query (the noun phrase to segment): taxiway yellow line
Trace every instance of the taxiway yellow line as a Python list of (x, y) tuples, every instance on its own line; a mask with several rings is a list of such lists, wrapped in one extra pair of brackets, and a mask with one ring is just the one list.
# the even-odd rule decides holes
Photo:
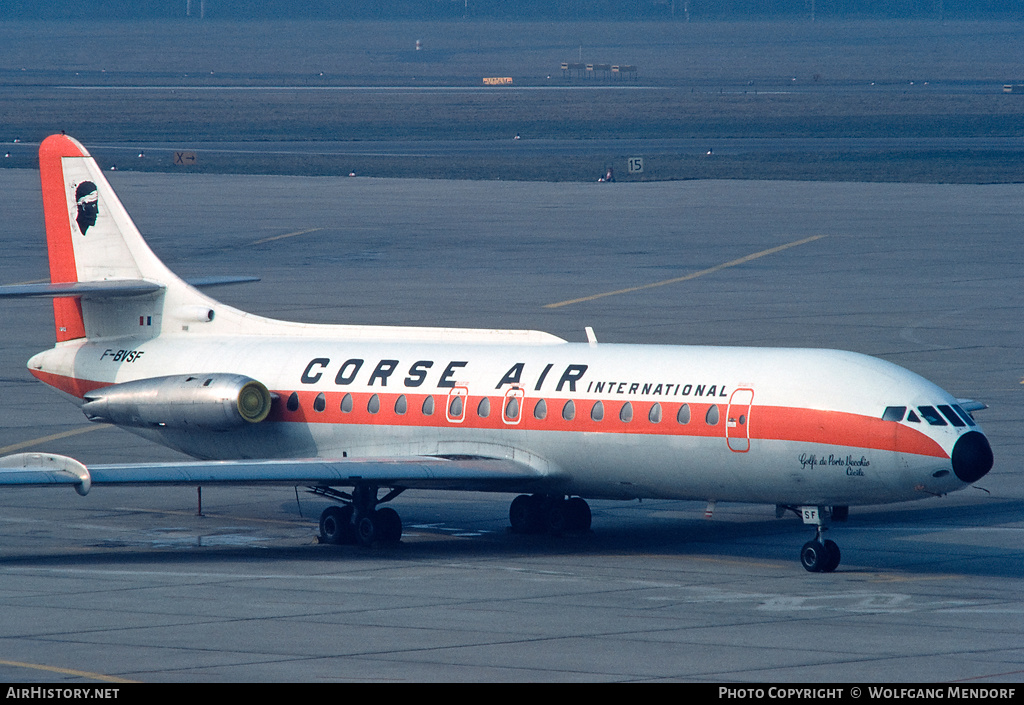
[(78, 428), (13, 444), (8, 446), (0, 447), (0, 455), (4, 455), (45, 443), (51, 441), (58, 440), (88, 432), (112, 427), (111, 426), (98, 424)]
[(119, 683), (134, 683), (139, 682), (122, 678), (78, 670), (21, 662), (5, 660), (0, 660), (1, 665), (44, 671), (79, 677), (106, 682)]
[(320, 227), (317, 227), (284, 234), (265, 238), (252, 242), (251, 245), (257, 245), (292, 237), (322, 230), (324, 229)]
[(817, 235), (787, 243), (752, 254), (683, 276), (643, 285), (612, 291), (606, 292), (544, 305), (544, 308), (556, 308), (579, 303), (587, 302), (606, 297), (634, 292), (659, 287), (691, 280), (699, 277), (743, 264), (784, 250), (806, 244), (827, 237), (827, 235)]

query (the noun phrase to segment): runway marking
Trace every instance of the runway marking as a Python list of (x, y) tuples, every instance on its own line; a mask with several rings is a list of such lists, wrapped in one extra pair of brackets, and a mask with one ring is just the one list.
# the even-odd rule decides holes
[(316, 227), (290, 233), (264, 238), (251, 243), (251, 245), (257, 245), (292, 237), (322, 230), (324, 229), (320, 227)]
[(643, 285), (612, 291), (597, 294), (544, 305), (544, 308), (556, 308), (578, 303), (586, 302), (606, 297), (649, 289), (690, 280), (749, 262), (762, 257), (805, 244), (827, 237), (827, 235), (816, 235), (771, 248), (683, 276)]
[(65, 675), (76, 676), (93, 680), (116, 683), (135, 683), (140, 682), (127, 679), (90, 672), (23, 662), (4, 660), (0, 660), (0, 665), (46, 671)]
[(54, 440), (58, 440), (92, 431), (113, 427), (108, 425), (90, 425), (54, 434), (17, 443), (0, 448), (0, 455), (4, 455), (27, 448)]

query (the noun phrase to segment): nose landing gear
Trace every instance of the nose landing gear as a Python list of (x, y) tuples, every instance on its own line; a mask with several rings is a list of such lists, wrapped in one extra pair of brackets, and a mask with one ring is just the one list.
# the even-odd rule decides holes
[(842, 506), (831, 507), (821, 506), (780, 506), (776, 508), (778, 517), (787, 509), (799, 514), (805, 524), (814, 524), (816, 528), (816, 534), (814, 539), (804, 544), (800, 552), (800, 562), (808, 572), (817, 572), (830, 573), (835, 571), (841, 560), (841, 552), (835, 541), (823, 539), (823, 534), (828, 528), (829, 519), (833, 518), (840, 521), (845, 521), (848, 511), (848, 507)]
[(839, 565), (841, 558), (840, 550), (837, 544), (831, 540), (822, 541), (819, 533), (814, 540), (805, 543), (800, 552), (800, 559), (803, 566), (808, 572), (833, 572)]

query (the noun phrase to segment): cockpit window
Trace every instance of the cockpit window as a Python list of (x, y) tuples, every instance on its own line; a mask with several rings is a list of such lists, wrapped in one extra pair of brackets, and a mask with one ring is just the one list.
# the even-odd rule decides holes
[(897, 422), (902, 421), (906, 412), (906, 407), (902, 406), (890, 406), (885, 409), (882, 419), (888, 421), (893, 421)]
[(944, 405), (938, 405), (939, 410), (949, 421), (954, 427), (963, 427), (966, 425), (953, 410), (950, 406)]
[(920, 423), (920, 419), (916, 413), (916, 412), (911, 409), (908, 414), (906, 420), (909, 422)]
[(973, 427), (977, 425), (972, 416), (962, 408), (958, 405), (952, 405), (952, 407), (963, 419), (969, 426)]
[(937, 426), (947, 426), (946, 422), (932, 406), (920, 406), (918, 409), (922, 416), (930, 425)]

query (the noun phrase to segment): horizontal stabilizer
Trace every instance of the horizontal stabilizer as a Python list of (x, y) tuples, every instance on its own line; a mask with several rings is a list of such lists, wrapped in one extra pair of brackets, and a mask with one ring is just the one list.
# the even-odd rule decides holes
[(165, 288), (163, 285), (145, 280), (110, 280), (81, 282), (24, 284), (0, 286), (0, 298), (50, 297), (55, 298), (79, 296), (83, 298), (103, 298), (136, 296), (156, 293)]
[(186, 281), (189, 285), (196, 288), (207, 288), (246, 283), (251, 283), (260, 281), (260, 277), (248, 276), (210, 276), (187, 280)]
[(524, 464), (505, 459), (460, 456), (454, 459), (432, 456), (418, 456), (403, 458), (367, 458), (200, 461), (86, 466), (70, 458), (53, 454), (27, 453), (0, 458), (0, 485), (47, 486), (57, 484), (92, 485), (182, 485), (191, 486), (225, 484), (248, 485), (310, 485), (350, 487), (363, 482), (393, 487), (488, 491), (529, 491), (530, 486), (546, 479), (545, 474)]

